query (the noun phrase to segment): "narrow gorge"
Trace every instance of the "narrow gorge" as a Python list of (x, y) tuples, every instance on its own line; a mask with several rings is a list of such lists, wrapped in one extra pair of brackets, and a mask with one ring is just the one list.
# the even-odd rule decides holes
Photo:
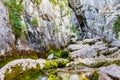
[(0, 0), (0, 80), (120, 80), (120, 0)]

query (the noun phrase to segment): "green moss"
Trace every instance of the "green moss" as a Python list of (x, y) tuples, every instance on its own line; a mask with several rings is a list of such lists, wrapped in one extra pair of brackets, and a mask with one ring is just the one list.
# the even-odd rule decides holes
[(119, 38), (119, 34), (117, 32), (115, 35), (115, 38), (119, 39), (117, 38)]
[(66, 58), (64, 59), (69, 58), (69, 55), (70, 51), (66, 50), (55, 51), (51, 49), (50, 49), (48, 53), (48, 55), (52, 53), (54, 53), (55, 56), (59, 58)]
[(61, 80), (61, 79), (58, 75), (57, 71), (55, 70), (49, 70), (48, 73), (48, 80)]
[(107, 62), (98, 62), (95, 64), (93, 64), (88, 67), (97, 68), (104, 66), (104, 64)]
[(95, 21), (93, 21), (91, 22), (92, 26), (95, 26)]
[(56, 68), (61, 67), (65, 67), (68, 62), (64, 60), (47, 60), (45, 64), (44, 69), (47, 69), (45, 70)]
[(6, 55), (2, 56), (0, 56), (0, 69), (2, 67), (9, 62), (16, 59), (20, 58), (18, 53), (14, 52), (12, 53), (6, 53)]
[(60, 28), (59, 25), (56, 25), (55, 28), (55, 30), (57, 33), (60, 32)]
[(5, 74), (5, 78), (3, 79), (8, 80), (36, 80), (39, 76), (43, 75), (42, 71), (41, 71), (40, 67), (29, 69), (25, 69), (27, 70), (23, 71), (21, 66), (17, 65), (13, 67), (11, 67), (12, 71), (10, 73), (8, 68), (8, 70), (7, 70)]
[(102, 27), (101, 25), (101, 29), (103, 32), (105, 27), (103, 25)]
[(116, 60), (114, 61), (110, 61), (105, 63), (103, 66), (107, 66), (112, 64), (116, 64), (116, 65), (120, 66), (120, 60)]
[(62, 50), (58, 52), (54, 55), (60, 58), (68, 58), (70, 52), (66, 50)]
[(24, 28), (22, 25), (21, 21), (21, 17), (20, 16), (23, 12), (24, 6), (23, 8), (22, 1), (24, 0), (19, 0), (19, 1), (18, 5), (16, 0), (2, 0), (4, 4), (8, 7), (9, 13), (9, 20), (12, 27), (12, 30), (15, 35), (16, 38), (19, 38), (21, 35), (22, 31)]
[(92, 76), (92, 79), (90, 80), (99, 80), (99, 71), (97, 70), (95, 70)]
[(89, 65), (91, 66), (87, 65), (88, 67), (97, 68), (104, 66), (108, 66), (112, 64), (116, 64), (116, 65), (120, 66), (120, 60), (117, 60), (113, 61), (108, 61), (102, 62), (98, 62), (95, 64)]
[(78, 38), (80, 38), (80, 31), (79, 31), (73, 26), (69, 28), (75, 33)]
[(117, 17), (117, 20), (115, 20), (113, 28), (113, 32), (118, 33), (120, 30), (120, 15), (117, 15), (118, 19)]
[(77, 29), (73, 26), (69, 28), (71, 29), (74, 33), (75, 33)]
[(38, 59), (38, 56), (36, 52), (34, 51), (28, 50), (30, 51), (21, 51), (20, 55), (19, 53), (20, 58), (29, 58), (34, 59)]
[(36, 52), (32, 51), (30, 51), (30, 53), (23, 51), (22, 50), (20, 54), (18, 51), (14, 50), (12, 51), (11, 51), (7, 53), (3, 56), (0, 56), (0, 69), (2, 67), (11, 61), (15, 60), (16, 59), (27, 58), (25, 59), (29, 58), (34, 59), (38, 59), (38, 54), (37, 56)]
[(37, 28), (38, 26), (38, 22), (37, 18), (33, 18), (32, 22), (31, 22), (33, 27)]
[(35, 4), (36, 4), (37, 8), (42, 2), (42, 0), (30, 0)]
[(69, 9), (67, 11), (67, 15), (69, 15), (71, 13)]
[(49, 0), (52, 4), (56, 5), (57, 4), (57, 0)]

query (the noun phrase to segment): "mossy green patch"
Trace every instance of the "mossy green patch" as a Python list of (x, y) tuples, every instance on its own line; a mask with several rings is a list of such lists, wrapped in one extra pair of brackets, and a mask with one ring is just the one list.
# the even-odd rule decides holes
[(45, 64), (44, 69), (49, 70), (50, 69), (62, 67), (65, 67), (68, 62), (69, 61), (62, 60), (58, 60), (54, 59), (56, 60), (47, 60)]
[(97, 70), (95, 70), (92, 76), (92, 79), (90, 80), (99, 80), (99, 71)]
[(116, 33), (116, 37), (117, 35), (118, 37), (117, 33), (120, 31), (120, 15), (117, 15), (118, 19), (117, 17), (117, 21), (116, 19), (113, 26), (113, 32)]
[(87, 64), (88, 67), (97, 68), (104, 66), (108, 66), (112, 64), (116, 64), (116, 65), (120, 66), (120, 60), (116, 60), (114, 61), (108, 61), (102, 62), (98, 62), (95, 64), (93, 64), (89, 66)]
[[(24, 28), (24, 27), (21, 21), (22, 21), (20, 16), (21, 16), (22, 13), (23, 15), (23, 10), (24, 8), (22, 4), (23, 0), (17, 0), (19, 1), (15, 0), (2, 0), (4, 4), (8, 7), (9, 13), (9, 20), (12, 27), (12, 30), (15, 35), (16, 39), (20, 37), (22, 32)], [(18, 4), (18, 2), (19, 2), (19, 3)]]
[(23, 71), (21, 66), (19, 65), (15, 65), (17, 66), (11, 67), (12, 71), (10, 73), (8, 68), (8, 70), (7, 70), (5, 74), (5, 78), (3, 79), (8, 80), (36, 80), (38, 77), (43, 75), (42, 71), (41, 71), (40, 67), (29, 69), (25, 69), (27, 70)]
[(11, 51), (7, 53), (3, 56), (0, 56), (0, 68), (3, 67), (3, 66), (11, 61), (15, 60), (16, 59), (27, 58), (25, 59), (29, 58), (34, 59), (38, 59), (38, 54), (37, 56), (36, 52), (32, 51), (29, 52), (31, 53), (29, 53), (25, 51), (21, 51), (21, 53), (17, 52), (19, 51), (14, 50), (12, 51)]
[(61, 79), (58, 75), (57, 71), (55, 70), (49, 70), (48, 73), (48, 80), (61, 80)]
[(50, 49), (48, 53), (48, 55), (52, 53), (57, 57), (60, 58), (65, 58), (65, 59), (69, 58), (70, 51), (66, 50), (55, 51), (51, 49)]
[(32, 22), (31, 22), (33, 27), (37, 28), (38, 26), (38, 22), (37, 18), (33, 18)]
[(57, 33), (60, 32), (60, 27), (61, 26), (57, 25), (55, 26), (55, 30)]
[(49, 0), (52, 4), (56, 5), (58, 2), (57, 0)]

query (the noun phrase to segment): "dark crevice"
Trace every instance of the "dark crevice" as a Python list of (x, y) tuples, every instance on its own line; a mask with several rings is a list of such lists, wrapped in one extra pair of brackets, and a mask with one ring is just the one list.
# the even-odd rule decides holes
[(78, 15), (76, 11), (76, 10), (81, 8), (83, 6), (81, 6), (78, 8), (77, 9), (74, 5), (74, 8), (72, 5), (74, 4), (71, 4), (69, 0), (68, 1), (69, 6), (68, 4), (68, 6), (72, 9), (75, 14), (77, 19), (79, 23), (79, 25), (81, 28), (82, 33), (81, 31), (82, 34), (81, 37), (82, 35), (81, 40), (82, 40), (86, 38), (87, 38), (86, 32), (87, 34), (87, 27), (88, 29), (87, 25), (86, 20), (84, 16), (80, 14)]

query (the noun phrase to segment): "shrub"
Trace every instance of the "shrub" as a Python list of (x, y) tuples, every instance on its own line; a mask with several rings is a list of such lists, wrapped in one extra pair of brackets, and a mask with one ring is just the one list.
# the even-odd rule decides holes
[(113, 32), (118, 33), (120, 30), (120, 15), (117, 15), (118, 19), (117, 17), (117, 21), (116, 19), (113, 27)]
[(18, 38), (21, 36), (22, 31), (24, 28), (22, 23), (21, 22), (21, 17), (20, 16), (23, 12), (24, 7), (23, 6), (22, 4), (23, 0), (19, 0), (19, 3), (17, 4), (16, 0), (2, 0), (4, 4), (8, 7), (9, 13), (9, 20), (12, 27), (12, 31), (15, 35), (17, 39)]
[(38, 22), (37, 18), (33, 18), (32, 22), (32, 26), (36, 28), (37, 26), (38, 28)]

